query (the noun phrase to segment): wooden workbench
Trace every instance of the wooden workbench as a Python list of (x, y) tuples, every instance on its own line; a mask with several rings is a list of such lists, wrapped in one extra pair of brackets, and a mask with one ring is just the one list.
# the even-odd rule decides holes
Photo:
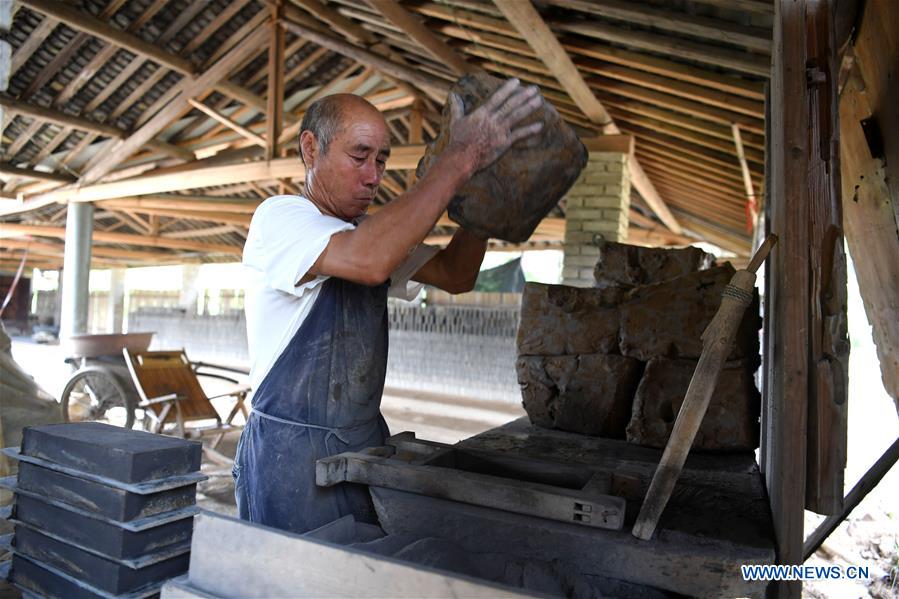
[(772, 520), (762, 480), (753, 453), (693, 454), (688, 460), (653, 540), (641, 542), (629, 533), (662, 451), (632, 445), (625, 442), (533, 427), (525, 417), (460, 442), (460, 448), (490, 451), (584, 466), (587, 471), (612, 473), (612, 492), (627, 499), (627, 518), (623, 531), (603, 530), (528, 516), (378, 487), (371, 489), (382, 527), (388, 533), (410, 533), (451, 539), (473, 553), (507, 553), (514, 556), (560, 562), (584, 575), (623, 580), (693, 596), (755, 596), (763, 594), (766, 583), (742, 580), (741, 564), (775, 563)]

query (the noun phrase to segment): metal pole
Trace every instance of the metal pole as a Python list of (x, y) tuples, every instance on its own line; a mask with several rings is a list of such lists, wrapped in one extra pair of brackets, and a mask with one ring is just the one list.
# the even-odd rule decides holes
[(60, 329), (60, 339), (65, 339), (73, 335), (87, 333), (89, 290), (88, 286), (91, 258), (91, 246), (93, 227), (93, 204), (86, 202), (73, 202), (68, 204), (62, 284), (62, 305)]

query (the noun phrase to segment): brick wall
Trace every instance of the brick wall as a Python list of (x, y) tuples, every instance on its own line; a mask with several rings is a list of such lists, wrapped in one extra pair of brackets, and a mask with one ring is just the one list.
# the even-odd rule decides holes
[(590, 152), (587, 165), (574, 185), (566, 196), (566, 227), (564, 247), (563, 284), (581, 287), (594, 287), (593, 269), (599, 253), (596, 243), (597, 234), (610, 241), (624, 241), (627, 235), (630, 194), (630, 179), (627, 166), (627, 154), (616, 152)]

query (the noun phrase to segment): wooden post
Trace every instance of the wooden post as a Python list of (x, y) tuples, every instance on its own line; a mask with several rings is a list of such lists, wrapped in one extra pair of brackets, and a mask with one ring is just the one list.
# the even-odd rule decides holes
[[(762, 441), (764, 467), (777, 544), (778, 562), (782, 564), (800, 564), (802, 560), (806, 469), (808, 384), (808, 242), (807, 212), (804, 204), (807, 167), (807, 127), (805, 71), (805, 2), (789, 2), (779, 0), (775, 5), (773, 65), (770, 102), (771, 135), (768, 139), (771, 148), (770, 223), (770, 232), (780, 235), (781, 245), (774, 257), (767, 278), (770, 289), (766, 304), (766, 319), (769, 323), (764, 354), (767, 383), (767, 421), (762, 429), (770, 438)], [(774, 594), (779, 597), (801, 597), (801, 581), (775, 582)]]
[(806, 68), (809, 147), (807, 188), (808, 198), (810, 298), (810, 354), (809, 359), (811, 395), (809, 400), (806, 507), (818, 513), (830, 515), (842, 510), (847, 444), (848, 344), (846, 261), (844, 250), (840, 177), (837, 78), (839, 69), (829, 2), (810, 2), (807, 9)]
[[(842, 498), (833, 492), (841, 483), (845, 457), (846, 344), (845, 339), (845, 277), (840, 208), (836, 138), (832, 27), (828, 17), (831, 3), (781, 0), (775, 4), (774, 52), (769, 109), (770, 199), (767, 206), (770, 231), (780, 237), (782, 243), (767, 277), (770, 292), (766, 304), (767, 335), (764, 355), (766, 382), (761, 460), (771, 504), (780, 564), (799, 564), (803, 562), (804, 507), (829, 512)], [(775, 596), (800, 597), (801, 582), (783, 580), (773, 585)]]
[(266, 160), (271, 160), (278, 156), (278, 140), (280, 136), (283, 123), (285, 31), (278, 23), (283, 17), (283, 2), (279, 1), (271, 6), (272, 20), (270, 24), (271, 33), (268, 57), (267, 127), (265, 153)]

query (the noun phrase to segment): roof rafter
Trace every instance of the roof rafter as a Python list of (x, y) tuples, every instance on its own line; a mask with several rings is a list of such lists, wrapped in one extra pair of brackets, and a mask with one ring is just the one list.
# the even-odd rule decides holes
[(263, 25), (201, 75), (187, 78), (176, 86), (177, 92), (175, 96), (167, 105), (127, 138), (119, 142), (103, 158), (82, 175), (82, 181), (88, 183), (96, 181), (137, 150), (140, 146), (167, 127), (173, 119), (190, 106), (188, 100), (201, 93), (206, 89), (227, 76), (234, 67), (240, 63), (264, 41), (269, 32)]
[[(97, 242), (117, 243), (142, 246), (150, 246), (162, 248), (238, 255), (242, 254), (242, 247), (219, 244), (211, 244), (182, 240), (171, 239), (155, 236), (99, 231), (94, 231), (92, 239)], [(26, 235), (64, 239), (66, 230), (64, 227), (4, 223), (0, 237), (21, 236)]]
[(407, 11), (398, 3), (392, 0), (366, 0), (371, 7), (377, 10), (392, 23), (405, 32), (429, 52), (434, 58), (448, 66), (458, 75), (479, 70), (479, 68), (466, 62), (460, 55), (426, 27), (419, 19)]

